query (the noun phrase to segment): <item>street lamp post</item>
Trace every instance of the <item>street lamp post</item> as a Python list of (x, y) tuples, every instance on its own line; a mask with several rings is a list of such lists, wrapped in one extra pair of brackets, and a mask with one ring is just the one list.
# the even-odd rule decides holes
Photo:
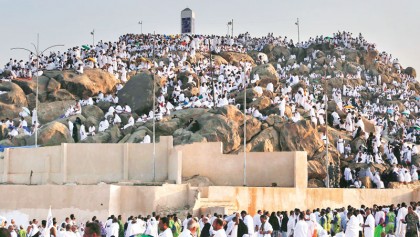
[(244, 165), (243, 169), (244, 175), (243, 186), (247, 186), (247, 181), (246, 177), (247, 173), (246, 172), (247, 164), (247, 160), (246, 141), (246, 124), (247, 126), (246, 119), (246, 100), (247, 92), (246, 94), (247, 85), (246, 87), (247, 79), (247, 72), (244, 72), (244, 84), (243, 82), (244, 88), (244, 139), (243, 143), (244, 149)]
[[(155, 105), (156, 101), (155, 84), (155, 73), (152, 69), (153, 87), (153, 131), (153, 182), (157, 181), (156, 180), (156, 132), (156, 110)], [(152, 63), (154, 67), (155, 55), (155, 42), (154, 40), (153, 42), (152, 53), (153, 57), (152, 58)], [(154, 39), (155, 41), (155, 31), (154, 33)]]
[[(228, 28), (230, 24), (231, 27), (231, 35), (233, 39), (233, 18), (232, 20), (228, 22)], [(228, 33), (229, 35), (229, 32)]]
[(325, 100), (325, 128), (326, 146), (326, 160), (327, 180), (326, 185), (328, 189), (330, 186), (330, 180), (328, 168), (329, 164), (329, 156), (328, 158), (329, 150), (328, 129), (328, 85), (326, 75), (327, 69), (327, 65), (324, 65), (324, 70), (325, 96), (324, 94)]
[(138, 23), (141, 27), (141, 35), (142, 33), (142, 27), (143, 23), (144, 22), (140, 21)]
[(95, 30), (93, 29), (91, 33), (92, 37), (92, 41), (93, 39), (92, 44), (93, 42), (92, 47), (96, 46), (95, 45)]
[(298, 44), (300, 41), (300, 27), (299, 18), (297, 18), (297, 20), (295, 24), (296, 26), (297, 24), (298, 36)]
[(38, 116), (38, 110), (39, 90), (39, 79), (38, 81), (39, 75), (39, 63), (40, 59), (44, 52), (51, 48), (61, 46), (65, 46), (63, 45), (53, 45), (48, 47), (42, 51), (39, 48), (39, 34), (37, 34), (37, 44), (32, 43), (33, 47), (34, 45), (35, 52), (31, 51), (30, 49), (24, 48), (11, 48), (11, 50), (24, 50), (29, 52), (33, 54), (37, 58), (36, 67), (35, 77), (36, 79), (36, 101), (35, 110), (37, 115), (36, 120), (34, 125), (35, 137), (35, 147), (39, 146), (37, 141), (38, 135), (38, 123), (39, 125)]

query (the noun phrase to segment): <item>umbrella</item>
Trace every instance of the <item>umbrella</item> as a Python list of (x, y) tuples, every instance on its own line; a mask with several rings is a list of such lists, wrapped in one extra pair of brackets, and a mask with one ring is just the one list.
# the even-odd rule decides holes
[(348, 109), (353, 109), (355, 107), (351, 105), (348, 105), (343, 108)]
[(82, 45), (82, 48), (88, 50), (90, 50), (90, 47), (87, 45)]
[(26, 112), (26, 113), (30, 115), (31, 114), (29, 109), (26, 107), (22, 107), (22, 110)]
[(96, 62), (96, 59), (91, 57), (87, 59), (89, 61)]
[(402, 113), (402, 114), (407, 115), (411, 114), (410, 113), (409, 111), (405, 111), (403, 112)]
[(393, 109), (389, 109), (388, 108), (387, 113), (392, 114), (393, 114), (394, 110)]

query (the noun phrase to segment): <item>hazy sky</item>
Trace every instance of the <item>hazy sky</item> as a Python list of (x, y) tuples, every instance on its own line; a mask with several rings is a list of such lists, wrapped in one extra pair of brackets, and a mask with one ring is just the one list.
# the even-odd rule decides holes
[(376, 43), (379, 50), (389, 52), (399, 58), (404, 67), (411, 66), (420, 69), (420, 49), (418, 45), (420, 36), (420, 0), (410, 0), (391, 1), (385, 0), (352, 0), (348, 1), (330, 0), (212, 0), (77, 0), (0, 0), (1, 11), (0, 18), (0, 62), (1, 68), (10, 57), (27, 59), (27, 53), (9, 50), (13, 47), (31, 47), (31, 42), (36, 42), (36, 34), (40, 33), (40, 44), (41, 48), (54, 44), (64, 44), (63, 50), (73, 46), (92, 42), (91, 30), (95, 29), (97, 40), (115, 40), (121, 35), (127, 33), (140, 33), (139, 21), (143, 20), (143, 32), (172, 34), (180, 32), (180, 11), (188, 6), (196, 13), (196, 33), (226, 35), (228, 21), (234, 18), (234, 34), (247, 32), (260, 36), (272, 32), (276, 35), (287, 36), (297, 40), (296, 18), (300, 17), (301, 27), (301, 40), (318, 35), (330, 35), (338, 30), (345, 30), (357, 34), (361, 32), (368, 41)]

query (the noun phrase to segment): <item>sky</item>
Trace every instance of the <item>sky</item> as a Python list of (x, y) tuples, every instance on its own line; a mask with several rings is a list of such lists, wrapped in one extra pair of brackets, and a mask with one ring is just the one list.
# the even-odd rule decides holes
[(10, 58), (27, 59), (29, 53), (10, 49), (14, 47), (32, 48), (31, 43), (36, 43), (38, 32), (41, 50), (58, 43), (66, 46), (56, 49), (63, 51), (76, 45), (91, 44), (92, 40), (91, 31), (95, 28), (95, 40), (116, 41), (120, 35), (127, 33), (140, 33), (141, 28), (138, 22), (143, 21), (143, 33), (175, 34), (180, 32), (180, 11), (187, 7), (191, 8), (196, 14), (196, 33), (225, 35), (227, 31), (227, 22), (233, 19), (234, 35), (247, 32), (254, 36), (263, 36), (269, 32), (297, 40), (296, 18), (300, 19), (300, 39), (304, 40), (319, 35), (331, 35), (339, 30), (349, 31), (356, 35), (362, 33), (369, 42), (376, 43), (378, 50), (390, 53), (399, 59), (403, 67), (411, 66), (420, 71), (420, 49), (418, 45), (420, 36), (420, 0), (410, 0), (391, 1), (387, 0), (353, 0), (349, 1), (333, 0), (172, 0), (88, 0), (14, 0), (0, 0), (1, 11), (0, 18), (0, 66), (2, 67)]

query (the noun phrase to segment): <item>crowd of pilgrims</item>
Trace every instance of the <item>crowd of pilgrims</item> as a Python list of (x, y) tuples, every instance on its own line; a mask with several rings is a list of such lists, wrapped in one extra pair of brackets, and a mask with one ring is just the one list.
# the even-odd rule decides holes
[[(177, 110), (192, 108), (210, 108), (231, 105), (240, 106), (230, 94), (251, 87), (259, 96), (265, 90), (273, 92), (277, 95), (272, 101), (272, 105), (278, 107), (279, 115), (289, 122), (297, 122), (303, 119), (308, 119), (317, 126), (325, 125), (326, 101), (335, 101), (339, 110), (347, 114), (345, 119), (340, 118), (339, 111), (333, 111), (327, 119), (330, 125), (348, 133), (354, 139), (364, 135), (368, 145), (352, 150), (349, 142), (340, 137), (335, 145), (344, 158), (354, 157), (354, 163), (386, 163), (394, 166), (392, 174), (380, 174), (374, 170), (352, 170), (348, 167), (340, 171), (343, 180), (334, 182), (339, 186), (362, 187), (361, 176), (369, 176), (375, 187), (382, 188), (390, 181), (410, 182), (418, 179), (417, 167), (412, 164), (412, 158), (418, 151), (413, 144), (417, 143), (420, 127), (420, 118), (415, 117), (419, 111), (415, 92), (409, 88), (408, 82), (415, 82), (415, 78), (404, 73), (397, 58), (385, 52), (380, 53), (374, 62), (386, 66), (387, 70), (398, 72), (401, 82), (393, 80), (391, 85), (382, 82), (381, 75), (376, 75), (359, 65), (355, 73), (334, 71), (337, 64), (346, 63), (346, 56), (343, 52), (340, 57), (328, 55), (329, 63), (319, 64), (316, 61), (319, 50), (315, 50), (301, 62), (296, 62), (296, 55), (291, 54), (290, 58), (280, 57), (276, 64), (277, 75), (281, 83), (276, 87), (270, 82), (263, 89), (259, 84), (260, 78), (258, 74), (251, 75), (252, 62), (241, 60), (237, 65), (229, 64), (215, 64), (210, 57), (199, 57), (191, 64), (189, 59), (195, 59), (198, 53), (211, 53), (215, 55), (225, 51), (244, 53), (251, 51), (260, 51), (268, 44), (290, 48), (308, 48), (315, 45), (328, 44), (341, 52), (348, 49), (369, 51), (376, 50), (376, 45), (368, 42), (361, 34), (355, 36), (348, 32), (337, 32), (331, 37), (318, 36), (307, 41), (296, 43), (286, 37), (275, 37), (272, 33), (260, 38), (252, 37), (247, 32), (236, 37), (208, 35), (197, 35), (193, 36), (177, 35), (128, 34), (121, 36), (117, 42), (99, 42), (95, 45), (71, 48), (64, 52), (52, 52), (37, 59), (32, 53), (27, 62), (10, 59), (3, 71), (10, 71), (10, 76), (1, 80), (10, 80), (41, 75), (44, 70), (73, 70), (82, 75), (86, 69), (98, 68), (106, 71), (115, 76), (118, 83), (113, 93), (100, 93), (94, 97), (83, 98), (63, 112), (63, 117), (81, 114), (83, 107), (107, 100), (111, 105), (98, 127), (84, 125), (79, 118), (75, 122), (80, 126), (80, 130), (68, 119), (68, 126), (76, 142), (106, 130), (115, 125), (124, 130), (138, 122), (155, 119), (159, 120)], [(118, 93), (127, 82), (129, 72), (151, 71), (156, 75), (167, 78), (167, 83), (160, 88), (156, 101), (156, 110), (140, 116), (136, 120), (131, 114), (131, 107), (127, 104), (119, 104)], [(8, 118), (0, 122), (10, 130), (9, 139), (21, 133), (31, 135), (39, 125), (36, 111), (22, 110), (18, 124)], [(331, 98), (326, 94), (320, 82), (331, 78), (364, 79), (364, 83), (356, 86), (346, 85), (332, 89)], [(188, 72), (188, 89), (198, 87), (198, 93), (187, 97), (182, 82), (176, 78), (182, 72)], [(257, 119), (265, 120), (269, 114), (264, 114), (255, 106), (251, 106), (245, 111)], [(374, 124), (374, 132), (366, 133), (363, 118)], [(380, 103), (380, 100), (397, 100), (404, 104), (402, 109), (397, 105)], [(294, 73), (302, 64), (312, 72), (302, 75)], [(368, 92), (376, 95), (376, 99), (371, 101), (361, 97), (361, 92)], [(267, 55), (260, 53), (256, 64), (268, 63)], [(129, 116), (127, 124), (121, 124), (121, 113)], [(306, 84), (293, 93), (291, 88), (300, 83)], [(28, 127), (25, 116), (32, 116), (32, 127)], [(290, 106), (292, 113), (290, 117), (285, 116), (286, 106)], [(194, 80), (193, 73), (200, 79), (199, 86)], [(148, 134), (143, 142), (148, 143), (152, 134)], [(318, 73), (320, 69), (324, 69), (325, 75)], [(289, 64), (290, 59), (295, 60), (294, 64)], [(302, 109), (307, 116), (301, 115)], [(405, 123), (401, 118), (406, 117)], [(326, 142), (325, 134), (322, 139)]]
[(345, 208), (330, 208), (301, 211), (297, 208), (289, 212), (285, 211), (272, 212), (259, 210), (253, 216), (245, 211), (235, 212), (231, 215), (211, 214), (194, 217), (190, 213), (183, 219), (179, 218), (176, 214), (158, 215), (154, 212), (150, 215), (144, 216), (131, 216), (125, 219), (120, 215), (116, 216), (112, 215), (103, 222), (94, 217), (90, 220), (77, 220), (73, 213), (60, 224), (56, 218), (52, 218), (52, 222), (48, 226), (46, 219), (39, 222), (35, 218), (26, 225), (16, 223), (12, 218), (9, 223), (5, 218), (0, 220), (0, 237), (79, 237), (83, 236), (104, 237), (135, 237), (139, 236), (148, 237), (293, 237), (323, 237), (332, 236), (355, 237), (417, 237), (419, 233), (420, 202), (413, 202), (408, 205), (404, 203), (396, 205), (367, 207), (363, 205), (359, 208), (349, 206)]

